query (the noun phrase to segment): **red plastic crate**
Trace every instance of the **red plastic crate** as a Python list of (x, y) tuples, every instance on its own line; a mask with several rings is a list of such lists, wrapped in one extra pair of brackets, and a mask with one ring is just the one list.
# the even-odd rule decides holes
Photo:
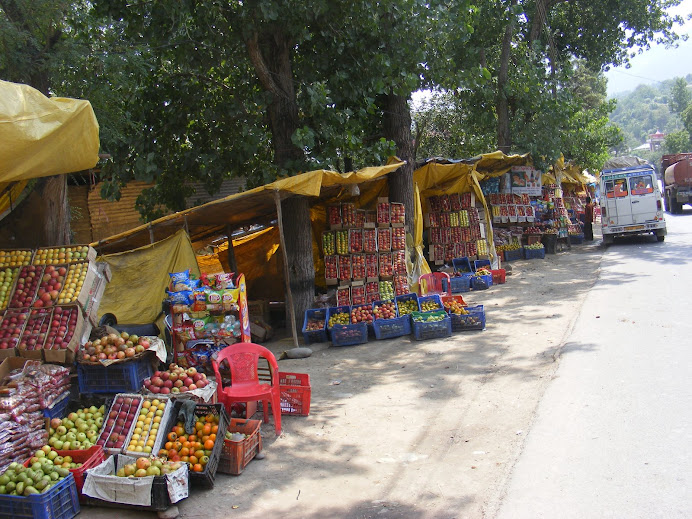
[(232, 418), (228, 427), (226, 430), (231, 433), (238, 432), (242, 433), (246, 435), (245, 439), (241, 441), (232, 441), (225, 438), (221, 454), (221, 456), (217, 471), (223, 473), (234, 475), (240, 475), (246, 467), (262, 449), (262, 441), (260, 432), (261, 420), (247, 420)]
[(506, 270), (504, 269), (497, 269), (495, 270), (491, 270), (493, 284), (504, 284), (506, 281)]
[(280, 395), (281, 414), (308, 416), (310, 410), (311, 392), (310, 379), (309, 374), (281, 372), (279, 372)]

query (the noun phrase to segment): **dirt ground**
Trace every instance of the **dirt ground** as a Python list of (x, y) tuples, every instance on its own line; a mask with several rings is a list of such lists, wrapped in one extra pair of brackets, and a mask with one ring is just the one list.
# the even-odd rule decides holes
[[(485, 304), (487, 330), (454, 334), (451, 338), (417, 342), (407, 338), (370, 342), (364, 345), (338, 348), (325, 344), (312, 345), (313, 355), (307, 359), (279, 361), (281, 371), (309, 373), (313, 392), (309, 417), (283, 416), (283, 434), (277, 438), (272, 423), (262, 425), (263, 448), (267, 458), (252, 461), (240, 476), (217, 475), (214, 490), (196, 491), (178, 506), (182, 519), (245, 518), (490, 518), (495, 516), (513, 465), (519, 455), (541, 397), (556, 370), (561, 349), (598, 274), (602, 252), (596, 242), (538, 260), (512, 262), (507, 284), (463, 295), (468, 304)], [(84, 507), (80, 518), (150, 517), (154, 514)], [(292, 346), (286, 341), (268, 344), (277, 355)]]

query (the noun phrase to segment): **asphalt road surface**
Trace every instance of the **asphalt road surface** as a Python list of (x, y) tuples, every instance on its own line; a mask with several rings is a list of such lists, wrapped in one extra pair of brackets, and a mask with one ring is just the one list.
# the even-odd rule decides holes
[(664, 243), (657, 243), (654, 237), (617, 241), (605, 251), (596, 283), (586, 298), (582, 311), (563, 351), (559, 367), (539, 406), (523, 451), (516, 463), (497, 519), (546, 518), (692, 518), (692, 317), (690, 309), (692, 290), (692, 211), (686, 206), (685, 215), (666, 215), (669, 233)]

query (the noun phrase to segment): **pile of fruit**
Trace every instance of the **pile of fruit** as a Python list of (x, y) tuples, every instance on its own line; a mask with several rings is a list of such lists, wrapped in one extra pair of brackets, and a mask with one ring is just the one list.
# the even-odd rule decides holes
[(415, 311), (418, 311), (419, 309), (417, 302), (413, 299), (409, 299), (407, 300), (398, 302), (399, 316), (408, 315)]
[(485, 239), (479, 239), (481, 240), (477, 240), (477, 254), (487, 256), (488, 252), (487, 243)]
[(143, 352), (150, 347), (150, 342), (146, 337), (142, 337), (135, 335), (130, 335), (126, 332), (121, 332), (120, 334), (112, 333), (94, 341), (88, 341), (80, 351), (78, 358), (82, 362), (94, 362), (107, 359), (114, 360), (131, 358), (138, 354)]
[(45, 267), (33, 306), (39, 308), (52, 306), (57, 303), (58, 297), (68, 270), (64, 267), (57, 267), (50, 265)]
[(390, 209), (390, 205), (387, 201), (378, 203), (376, 208), (377, 212), (377, 220), (378, 224), (388, 224), (391, 222)]
[(366, 303), (366, 296), (365, 287), (362, 285), (359, 285), (351, 287), (351, 305), (361, 305)]
[(328, 206), (328, 219), (330, 226), (339, 225), (341, 224), (341, 211), (339, 206)]
[(350, 322), (350, 317), (349, 313), (345, 312), (339, 312), (331, 315), (328, 322), (328, 327), (330, 328), (337, 324), (344, 325), (348, 325)]
[(195, 433), (186, 436), (183, 422), (179, 421), (167, 435), (164, 447), (159, 451), (158, 456), (166, 458), (170, 461), (188, 463), (191, 471), (196, 472), (203, 472), (208, 462), (216, 441), (219, 423), (219, 417), (212, 414), (205, 416), (197, 416), (195, 424)]
[(322, 238), (323, 250), (325, 255), (331, 255), (335, 254), (335, 250), (334, 233), (330, 232), (326, 232), (322, 234)]
[(434, 313), (427, 315), (415, 314), (413, 317), (413, 321), (418, 322), (438, 322), (444, 320), (445, 316), (440, 313)]
[(452, 313), (458, 315), (464, 315), (469, 314), (465, 307), (461, 302), (454, 300), (444, 301), (444, 307), (447, 312)]
[(365, 254), (355, 254), (351, 256), (352, 271), (352, 275), (351, 273), (353, 279), (362, 279), (366, 277)]
[(377, 252), (377, 233), (376, 229), (365, 229), (363, 232), (363, 250), (370, 253)]
[(401, 224), (405, 223), (405, 208), (404, 204), (398, 203), (390, 203), (390, 219), (392, 224)]
[(32, 254), (32, 250), (0, 250), (0, 268), (13, 267), (19, 267), (31, 264)]
[(144, 453), (148, 454), (152, 453), (156, 439), (163, 417), (167, 402), (156, 399), (152, 400), (145, 399), (142, 403), (135, 427), (126, 450), (130, 452)]
[(392, 237), (390, 228), (378, 228), (377, 235), (378, 251), (387, 251), (391, 250), (392, 246)]
[(338, 279), (338, 256), (331, 255), (329, 256), (325, 256), (325, 279)]
[(352, 308), (350, 316), (351, 324), (356, 324), (362, 322), (370, 323), (374, 320), (372, 308), (367, 305), (362, 305), (360, 306), (355, 306)]
[(61, 419), (57, 418), (53, 418), (50, 423), (48, 446), (56, 450), (85, 450), (97, 444), (98, 435), (104, 420), (105, 406), (98, 407), (92, 406), (69, 414), (66, 418)]
[(182, 466), (182, 462), (175, 462), (157, 458), (139, 457), (135, 463), (127, 464), (122, 467), (116, 472), (116, 476), (121, 477), (132, 477), (136, 478), (150, 476), (159, 476), (175, 472)]
[(0, 494), (7, 495), (24, 496), (28, 496), (41, 493), (49, 489), (61, 480), (69, 475), (69, 470), (65, 468), (57, 466), (48, 457), (44, 456), (29, 467), (25, 467), (18, 463), (11, 463), (6, 471), (0, 477)]
[(68, 455), (66, 456), (60, 456), (58, 452), (47, 445), (44, 445), (41, 449), (37, 450), (29, 461), (29, 467), (33, 466), (35, 463), (39, 463), (46, 458), (52, 462), (54, 466), (70, 470), (71, 469), (76, 469), (81, 467), (83, 463), (78, 463), (74, 462), (72, 457)]
[(475, 276), (479, 277), (481, 276), (492, 275), (492, 273), (489, 269), (485, 268), (480, 268), (476, 270), (475, 275)]
[(37, 292), (40, 280), (43, 274), (43, 268), (30, 265), (22, 267), (19, 276), (12, 299), (9, 306), (14, 308), (29, 307), (34, 300)]
[(350, 287), (342, 287), (337, 289), (336, 297), (337, 301), (337, 306), (345, 306), (350, 304)]
[(359, 253), (363, 252), (363, 236), (362, 229), (351, 229), (349, 232), (349, 248), (350, 252), (355, 253)]
[(71, 341), (73, 337), (76, 327), (80, 310), (76, 307), (67, 307), (65, 308), (57, 306), (53, 312), (53, 317), (43, 349), (66, 349)]
[(542, 232), (541, 228), (535, 226), (531, 226), (524, 229), (524, 234), (542, 234)]
[(395, 291), (396, 295), (401, 295), (409, 293), (410, 289), (407, 276), (403, 275), (395, 275), (394, 278)]
[(164, 371), (157, 371), (149, 378), (144, 380), (143, 385), (147, 391), (157, 394), (159, 393), (164, 395), (182, 393), (207, 386), (210, 382), (207, 378), (206, 374), (198, 372), (196, 368), (192, 367), (186, 369), (175, 364), (170, 364), (168, 370)]
[(349, 250), (349, 237), (348, 230), (341, 230), (336, 232), (336, 253), (340, 255), (344, 255), (348, 254)]
[(43, 348), (48, 327), (50, 323), (50, 310), (46, 309), (32, 309), (17, 347), (24, 350), (34, 350)]
[(113, 402), (105, 423), (96, 444), (105, 448), (116, 449), (120, 449), (124, 446), (128, 432), (129, 432), (135, 419), (138, 415), (141, 398), (137, 397), (126, 397), (120, 396)]
[(374, 319), (389, 319), (397, 317), (396, 310), (396, 306), (394, 302), (382, 302), (382, 303), (374, 305), (373, 310)]
[(37, 250), (33, 260), (33, 265), (62, 264), (83, 261), (88, 259), (89, 246), (70, 246), (72, 247), (67, 247), (40, 249)]
[(558, 233), (558, 229), (553, 227), (550, 227), (545, 229), (544, 234), (553, 234), (557, 235)]
[(14, 280), (19, 270), (18, 268), (4, 267), (0, 272), (0, 311), (6, 309)]
[(536, 250), (544, 249), (544, 245), (541, 243), (538, 243), (534, 244), (525, 246), (525, 249)]
[(319, 331), (324, 329), (325, 322), (324, 318), (309, 317), (305, 329), (307, 331)]
[(385, 301), (394, 299), (394, 289), (392, 281), (379, 281), (379, 291), (381, 300), (385, 300)]
[(421, 312), (431, 312), (436, 311), (441, 309), (440, 305), (439, 304), (436, 300), (432, 299), (430, 299), (420, 302)]
[(380, 276), (384, 276), (388, 277), (393, 275), (393, 271), (392, 254), (390, 253), (383, 253), (379, 255), (379, 270)]

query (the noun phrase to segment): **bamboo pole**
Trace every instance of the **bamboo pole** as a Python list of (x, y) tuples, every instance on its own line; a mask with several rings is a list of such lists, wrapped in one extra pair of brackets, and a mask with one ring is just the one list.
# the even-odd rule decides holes
[(238, 272), (237, 262), (234, 250), (232, 235), (233, 230), (231, 225), (227, 223), (226, 228), (226, 234), (228, 238), (227, 261), (231, 272)]
[(296, 326), (295, 309), (293, 303), (293, 297), (290, 282), (290, 278), (284, 233), (283, 228), (283, 219), (280, 194), (277, 188), (274, 192), (274, 197), (276, 206), (278, 222), (280, 242), (283, 260), (283, 266), (285, 281), (285, 286), (287, 297), (287, 303), (289, 306), (289, 312), (293, 341), (295, 347), (299, 347)]

